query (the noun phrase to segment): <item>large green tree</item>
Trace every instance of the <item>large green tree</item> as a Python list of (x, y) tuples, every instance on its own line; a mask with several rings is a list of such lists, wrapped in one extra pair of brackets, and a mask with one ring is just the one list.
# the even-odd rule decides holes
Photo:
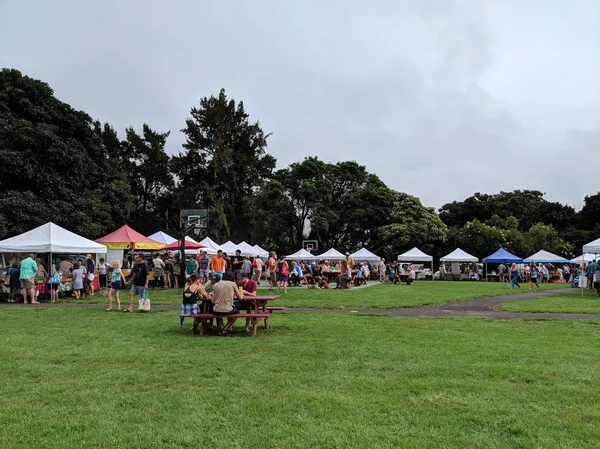
[(49, 220), (91, 238), (96, 238), (116, 227), (122, 219), (122, 210), (127, 210), (128, 186), (112, 179), (113, 170), (106, 149), (89, 116), (58, 100), (48, 84), (22, 75), (18, 70), (4, 69), (0, 72), (0, 189), (2, 193), (0, 200), (0, 235), (12, 235), (26, 231)]
[[(252, 226), (255, 222), (255, 198), (258, 190), (271, 175), (276, 163), (275, 158), (266, 152), (267, 138), (259, 122), (251, 123), (243, 103), (227, 98), (223, 88), (217, 96), (201, 98), (199, 107), (193, 107), (182, 131), (185, 136), (184, 151), (174, 157), (171, 166), (174, 174), (179, 181), (173, 196), (175, 208), (208, 208), (210, 212), (210, 233), (216, 240), (231, 239), (237, 240), (248, 239), (252, 233)], [(176, 214), (178, 210), (173, 210), (171, 214)]]
[(147, 235), (158, 229), (165, 228), (165, 204), (163, 200), (174, 184), (173, 176), (170, 170), (170, 156), (164, 151), (169, 132), (161, 133), (155, 131), (145, 123), (142, 128), (142, 133), (138, 134), (132, 127), (126, 129), (126, 138), (122, 143), (124, 162), (128, 167), (129, 179), (136, 206), (132, 224), (138, 231)]

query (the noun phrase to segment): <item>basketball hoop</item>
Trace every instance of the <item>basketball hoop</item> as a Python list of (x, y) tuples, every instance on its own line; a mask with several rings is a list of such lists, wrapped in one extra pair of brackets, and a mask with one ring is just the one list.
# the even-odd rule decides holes
[(193, 233), (197, 236), (199, 236), (203, 227), (201, 224), (197, 224), (194, 226)]

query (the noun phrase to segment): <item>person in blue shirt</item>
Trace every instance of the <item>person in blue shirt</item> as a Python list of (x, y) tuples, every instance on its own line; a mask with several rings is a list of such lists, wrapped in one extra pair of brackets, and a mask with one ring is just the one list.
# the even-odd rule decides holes
[(12, 266), (8, 273), (10, 278), (10, 295), (9, 302), (14, 303), (15, 301), (15, 296), (19, 293), (20, 287), (20, 271), (18, 263), (14, 262)]
[(597, 265), (596, 260), (593, 260), (588, 266), (588, 284), (590, 289), (594, 289), (594, 276), (596, 273), (597, 269)]

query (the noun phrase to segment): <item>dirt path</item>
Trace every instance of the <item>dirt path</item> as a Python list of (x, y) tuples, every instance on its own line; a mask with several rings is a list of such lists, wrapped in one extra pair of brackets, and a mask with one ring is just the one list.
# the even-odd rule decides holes
[[(391, 309), (360, 309), (354, 310), (332, 309), (298, 308), (286, 308), (284, 313), (335, 313), (402, 316), (421, 317), (467, 317), (476, 316), (494, 319), (556, 319), (579, 320), (600, 320), (600, 314), (541, 313), (524, 313), (499, 311), (498, 307), (501, 303), (532, 300), (541, 297), (564, 293), (564, 289), (556, 289), (522, 293), (511, 295), (472, 299), (473, 300), (450, 302), (442, 305), (411, 308)], [(81, 308), (105, 308), (107, 304), (74, 304), (60, 303), (56, 304), (44, 303), (36, 306), (20, 304), (7, 304), (3, 305), (18, 307)], [(152, 308), (158, 310), (180, 310), (180, 306), (160, 305), (153, 305)]]

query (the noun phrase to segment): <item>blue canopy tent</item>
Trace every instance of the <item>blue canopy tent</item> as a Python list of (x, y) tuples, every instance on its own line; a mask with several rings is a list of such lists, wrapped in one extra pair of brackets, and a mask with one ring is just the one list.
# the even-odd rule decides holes
[(507, 251), (503, 248), (499, 248), (498, 250), (491, 255), (483, 259), (482, 261), (486, 266), (486, 278), (487, 280), (488, 273), (487, 264), (490, 263), (523, 263), (523, 259)]

